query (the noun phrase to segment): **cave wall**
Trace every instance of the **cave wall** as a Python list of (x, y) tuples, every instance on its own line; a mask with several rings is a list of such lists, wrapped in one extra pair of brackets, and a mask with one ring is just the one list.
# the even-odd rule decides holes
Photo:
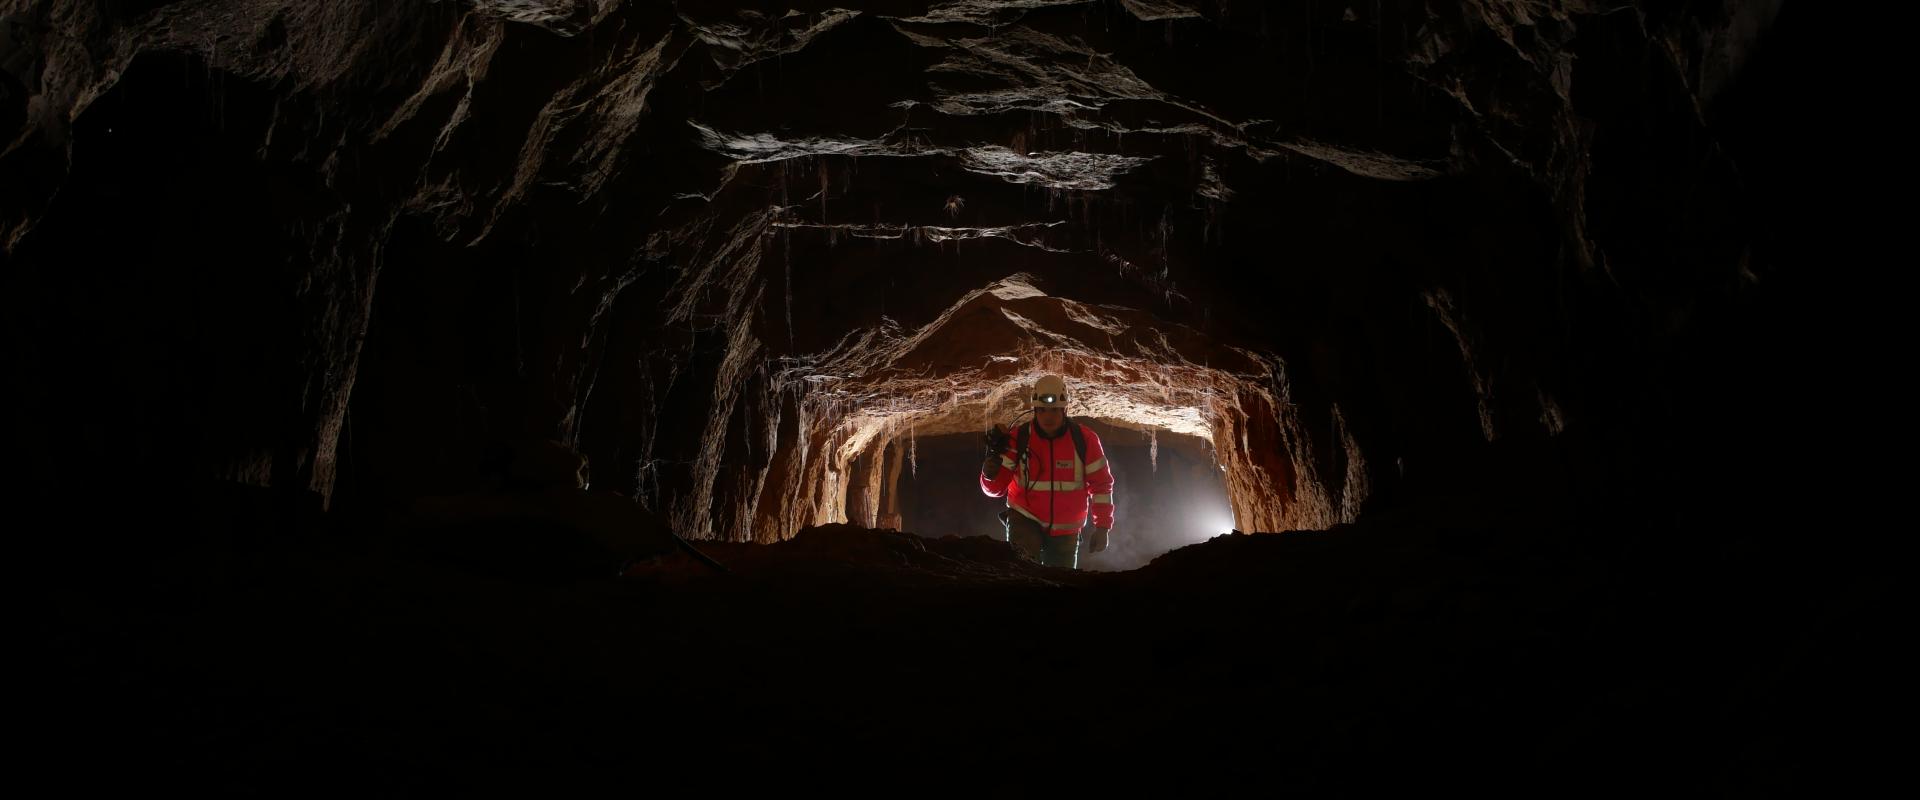
[[(957, 395), (892, 375), (833, 372), (919, 332), (967, 340), (938, 322), (970, 293), (1020, 273), (1053, 297), (1136, 313), (1129, 328), (1189, 337), (1166, 356), (1247, 353), (1208, 419), (1243, 529), (1321, 528), (1389, 504), (1466, 491), (1527, 505), (1622, 503), (1685, 483), (1674, 438), (1716, 389), (1688, 371), (1746, 343), (1716, 334), (1791, 266), (1769, 248), (1748, 182), (1765, 179), (1763, 148), (1733, 148), (1752, 114), (1715, 114), (1780, 3), (1177, 3), (876, 3), (853, 10), (698, 3), (108, 3), (55, 0), (6, 4), (0, 169), (9, 351), (20, 406), (9, 434), (61, 472), (162, 483), (223, 479), (285, 488), (368, 508), (462, 485), (480, 439), (549, 436), (589, 456), (598, 486), (633, 495), (691, 536), (768, 541), (855, 510), (869, 516), (893, 429), (869, 420), (874, 398), (898, 387), (917, 400), (904, 416), (982, 422), (1022, 370), (981, 365)], [(1083, 351), (1058, 363), (1089, 383), (1114, 382), (1153, 348), (1070, 333)], [(887, 365), (939, 363), (907, 348)]]

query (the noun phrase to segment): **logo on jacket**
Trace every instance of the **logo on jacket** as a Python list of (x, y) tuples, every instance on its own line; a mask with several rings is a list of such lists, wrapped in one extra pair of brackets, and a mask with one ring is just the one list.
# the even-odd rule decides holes
[(1057, 469), (1070, 470), (1073, 466), (1073, 462), (1070, 460), (1058, 460), (1054, 462)]

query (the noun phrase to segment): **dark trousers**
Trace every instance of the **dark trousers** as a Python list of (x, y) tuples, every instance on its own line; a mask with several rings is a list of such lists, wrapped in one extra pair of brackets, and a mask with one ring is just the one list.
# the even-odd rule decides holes
[(1005, 526), (1006, 540), (1026, 559), (1048, 566), (1069, 569), (1077, 569), (1079, 533), (1064, 535), (1049, 535), (1043, 525), (1009, 509), (1001, 513)]

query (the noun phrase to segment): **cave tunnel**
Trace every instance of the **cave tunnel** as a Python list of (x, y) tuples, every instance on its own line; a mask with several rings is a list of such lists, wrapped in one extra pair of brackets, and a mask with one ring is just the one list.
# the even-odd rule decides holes
[[(1199, 437), (1152, 430), (1144, 432), (1112, 427), (1097, 420), (1090, 422), (1101, 434), (1118, 486), (1126, 487), (1115, 498), (1115, 514), (1134, 534), (1116, 538), (1105, 553), (1081, 552), (1083, 568), (1097, 570), (1133, 569), (1169, 551), (1236, 530), (1220, 465), (1212, 458), (1207, 441)], [(887, 451), (886, 482), (875, 508), (875, 527), (890, 527), (933, 537), (962, 536), (1002, 537), (996, 506), (984, 505), (977, 485), (968, 479), (981, 460), (981, 437), (971, 434), (946, 434), (897, 440)], [(854, 508), (848, 518), (861, 520)]]
[[(631, 788), (639, 771), (864, 793), (937, 785), (1027, 795), (1044, 787), (1373, 793), (1467, 787), (1511, 793), (1826, 793), (1891, 761), (1850, 733), (1878, 690), (1866, 619), (1892, 592), (1871, 544), (1825, 545), (1883, 491), (1853, 448), (1879, 365), (1850, 325), (1880, 318), (1842, 265), (1866, 262), (1834, 168), (1857, 82), (1817, 49), (1844, 28), (1837, 8), (1798, 0), (1559, 2), (1084, 0), (254, 2), (30, 0), (0, 6), (0, 233), (13, 531), (51, 631), (33, 762), (89, 787), (184, 785), (245, 793)], [(984, 430), (1027, 420), (1030, 388), (1044, 374), (1068, 381), (1069, 415), (1099, 437), (1116, 482), (1111, 540), (1068, 571), (1021, 559), (979, 485)]]

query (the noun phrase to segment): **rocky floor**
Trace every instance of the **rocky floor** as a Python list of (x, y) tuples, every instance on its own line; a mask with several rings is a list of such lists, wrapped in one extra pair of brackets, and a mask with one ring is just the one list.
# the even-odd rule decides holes
[[(1818, 596), (1783, 590), (1774, 577), (1792, 572), (1772, 554), (1727, 551), (1660, 571), (1627, 571), (1602, 537), (1512, 524), (1472, 527), (1389, 518), (1325, 532), (1218, 537), (1125, 573), (1064, 573), (1024, 564), (991, 539), (933, 539), (830, 525), (778, 546), (703, 544), (730, 571), (721, 575), (682, 555), (634, 567), (624, 579), (556, 579), (507, 568), (455, 567), (319, 521), (271, 545), (198, 547), (131, 559), (44, 595), (57, 621), (51, 687), (37, 697), (53, 709), (39, 764), (61, 766), (70, 786), (193, 787), (210, 793), (408, 795), (521, 787), (543, 793), (588, 787), (736, 791), (760, 787), (812, 791), (1054, 793), (1055, 788), (1316, 789), (1341, 794), (1447, 787), (1530, 794), (1707, 792), (1762, 796), (1846, 778), (1829, 765), (1861, 757), (1835, 744), (1835, 722), (1853, 718), (1866, 691), (1851, 683), (1858, 616), (1885, 588), (1869, 581)], [(1803, 570), (1804, 586), (1830, 585)]]

